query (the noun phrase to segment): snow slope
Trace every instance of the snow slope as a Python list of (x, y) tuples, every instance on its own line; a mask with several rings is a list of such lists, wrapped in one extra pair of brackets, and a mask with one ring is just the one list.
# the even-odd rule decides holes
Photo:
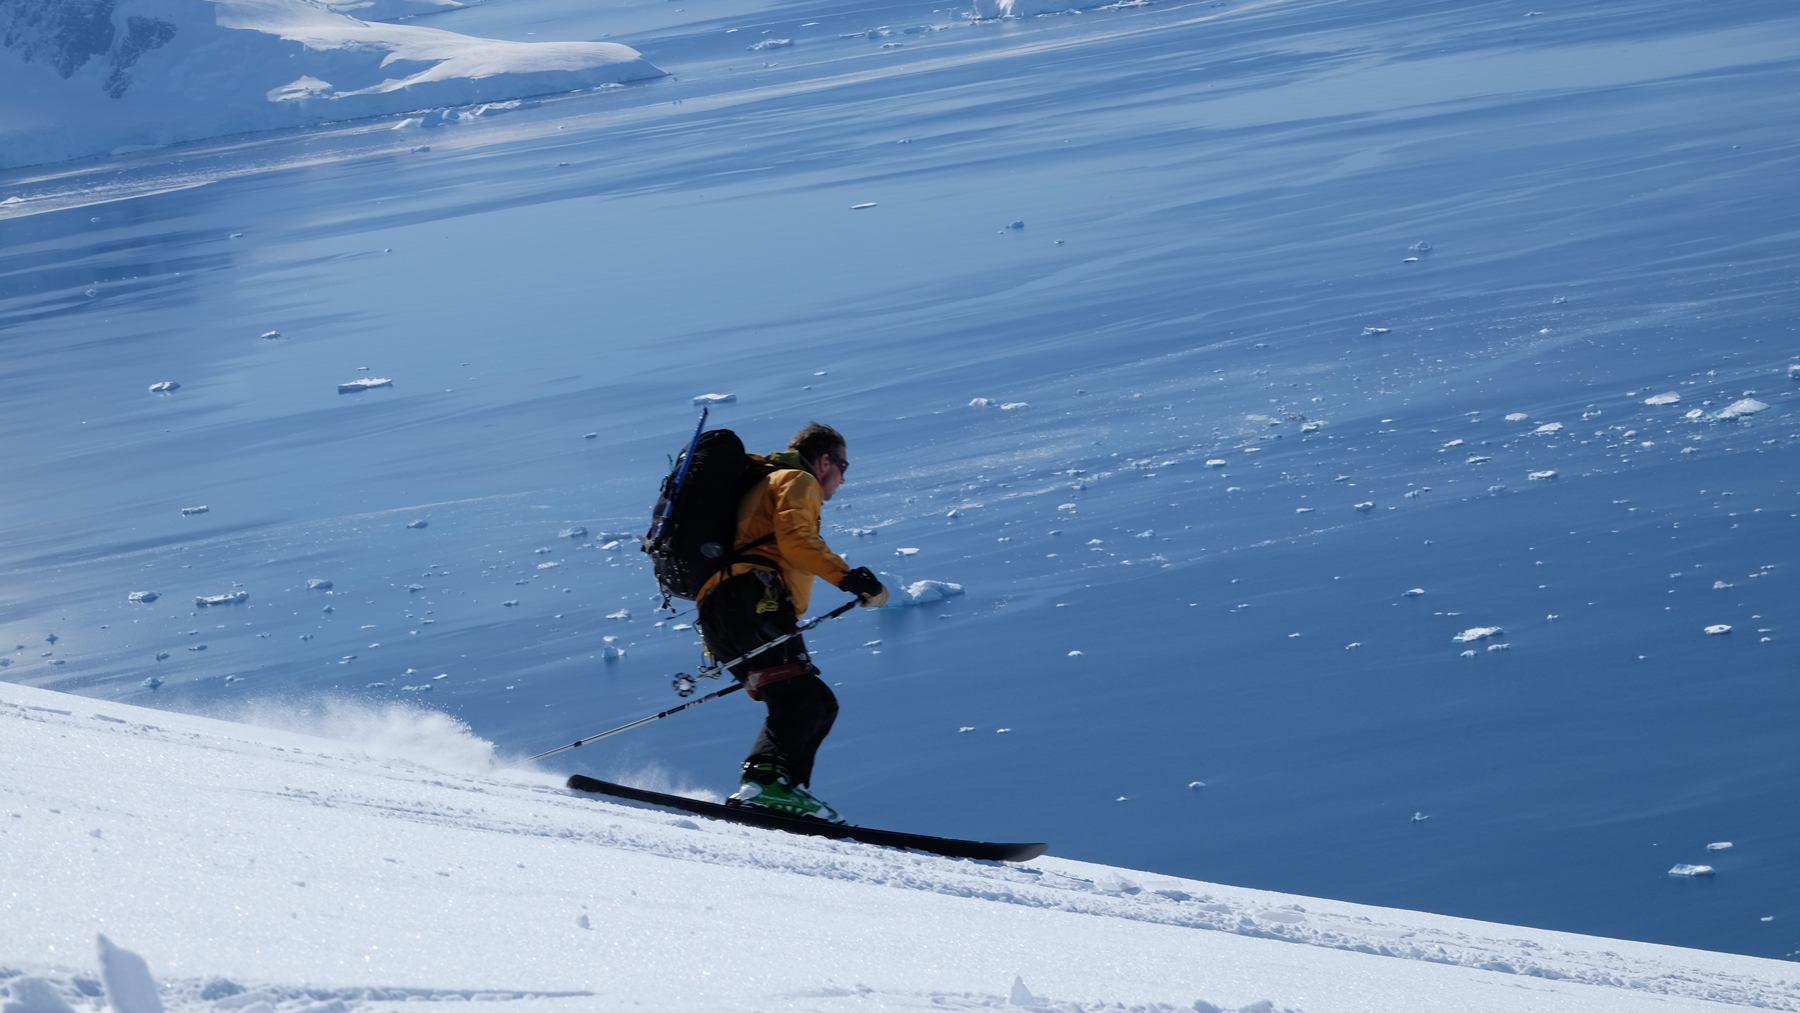
[[(475, 38), (432, 27), (368, 23), (309, 0), (8, 0), (0, 15), (0, 169), (227, 134), (452, 105), (493, 102), (652, 78), (662, 74), (629, 47), (603, 42), (520, 42)], [(398, 9), (389, 4), (357, 12), (395, 17)]]
[[(670, 676), (697, 663), (690, 615), (656, 616), (650, 576), (629, 545), (704, 393), (735, 394), (713, 417), (765, 450), (814, 417), (850, 433), (851, 480), (827, 513), (827, 537), (859, 564), (966, 589), (954, 598), (838, 619), (808, 637), (844, 706), (814, 787), (859, 822), (1054, 841), (1057, 856), (1206, 882), (1779, 958), (1800, 952), (1800, 756), (1793, 751), (1796, 528), (1796, 147), (1790, 126), (1800, 28), (1791, 3), (1676, 5), (1607, 0), (1561, 10), (1498, 2), (1175, 2), (978, 22), (956, 5), (529, 0), (432, 14), (431, 25), (481, 39), (603, 38), (633, 47), (670, 77), (489, 116), (347, 123), (0, 174), (0, 460), (0, 634), (6, 680), (101, 700), (212, 714), (245, 703), (426, 702), (511, 754), (530, 754), (671, 706)], [(555, 761), (667, 772), (673, 782), (728, 792), (759, 715), (731, 697)], [(1746, 398), (1771, 407), (1733, 420), (1718, 414)], [(1679, 864), (1713, 865), (1712, 878), (1670, 878)]]
[(1215, 1008), (1335, 1011), (1415, 1008), (1598, 1011), (1800, 1007), (1785, 962), (1599, 939), (1247, 890), (1047, 857), (1022, 866), (968, 862), (806, 838), (571, 796), (550, 776), (489, 770), (487, 744), (407, 707), (287, 716), (358, 733), (355, 744), (0, 684), (0, 721), (8, 750), (0, 765), (0, 977), (19, 999), (21, 974), (47, 982), (75, 1009), (93, 1009), (96, 936), (144, 956), (170, 1013), (222, 1009), (398, 1010), (415, 1002), (490, 1001), (510, 1010), (713, 1009), (954, 1009), (1009, 1005), (1051, 1010)]

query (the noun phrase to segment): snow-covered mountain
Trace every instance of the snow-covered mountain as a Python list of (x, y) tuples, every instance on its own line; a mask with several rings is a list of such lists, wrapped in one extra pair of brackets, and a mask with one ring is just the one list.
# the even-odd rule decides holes
[[(1284, 895), (1047, 857), (1020, 865), (961, 861), (779, 833), (571, 795), (543, 774), (491, 770), (492, 746), (432, 714), (401, 706), (259, 716), (287, 728), (251, 727), (0, 684), (0, 724), (8, 746), (0, 787), (0, 875), (7, 888), (0, 928), (0, 981), (14, 1013), (103, 1009), (103, 994), (117, 1013), (393, 1011), (470, 1000), (513, 1013), (655, 1009), (933, 1009), (1345, 1011), (1416, 1008), (1601, 1011), (1800, 1008), (1800, 991), (1784, 962), (1587, 937)], [(357, 745), (294, 733), (295, 724), (355, 736)]]
[[(607, 42), (521, 42), (476, 38), (422, 25), (370, 23), (351, 16), (403, 16), (404, 3), (326, 5), (308, 0), (6, 0), (0, 11), (0, 169), (209, 137), (452, 105), (498, 102), (658, 77), (662, 73), (629, 47)], [(406, 0), (418, 10), (439, 8), (428, 0)]]
[[(808, 637), (844, 707), (813, 786), (857, 823), (1051, 843), (1053, 856), (1177, 879), (1778, 958), (1800, 953), (1800, 759), (1792, 747), (1796, 545), (1796, 216), (1791, 119), (1800, 27), (1791, 3), (1530, 5), (1379, 0), (1127, 4), (1045, 16), (972, 19), (960, 5), (495, 0), (405, 23), (481, 40), (598, 39), (628, 47), (669, 76), (489, 114), (465, 105), (0, 173), (0, 460), (0, 676), (26, 686), (194, 715), (410, 703), (456, 718), (509, 755), (531, 754), (674, 705), (671, 677), (697, 663), (691, 614), (662, 615), (632, 542), (705, 394), (733, 394), (711, 417), (767, 450), (814, 417), (850, 434), (850, 480), (826, 514), (830, 542), (900, 582), (955, 582), (965, 594), (836, 620)], [(736, 696), (553, 759), (555, 773), (663, 771), (672, 783), (728, 792), (759, 715)], [(1027, 988), (1058, 1000), (1311, 1004), (1281, 989), (1078, 992), (1024, 970)], [(106, 934), (158, 962), (142, 932)], [(1003, 994), (986, 969), (958, 988)]]

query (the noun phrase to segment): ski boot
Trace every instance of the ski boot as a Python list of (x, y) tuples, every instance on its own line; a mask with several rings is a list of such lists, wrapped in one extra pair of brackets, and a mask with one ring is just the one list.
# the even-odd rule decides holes
[(744, 762), (740, 789), (727, 799), (727, 804), (766, 810), (786, 815), (837, 822), (840, 818), (837, 812), (802, 786), (794, 784), (788, 771), (780, 761), (760, 755)]

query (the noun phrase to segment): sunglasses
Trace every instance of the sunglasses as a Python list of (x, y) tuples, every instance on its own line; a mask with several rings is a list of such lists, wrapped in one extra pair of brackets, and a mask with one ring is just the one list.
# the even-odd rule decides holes
[(846, 473), (849, 466), (849, 461), (828, 452), (825, 456), (833, 463), (841, 473)]

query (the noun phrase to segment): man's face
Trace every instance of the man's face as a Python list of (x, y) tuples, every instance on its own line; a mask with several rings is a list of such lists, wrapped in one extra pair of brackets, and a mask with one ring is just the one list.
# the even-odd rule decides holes
[(815, 463), (815, 470), (822, 489), (822, 496), (825, 501), (829, 501), (844, 481), (844, 472), (848, 465), (846, 447), (840, 444), (834, 451), (820, 456)]

